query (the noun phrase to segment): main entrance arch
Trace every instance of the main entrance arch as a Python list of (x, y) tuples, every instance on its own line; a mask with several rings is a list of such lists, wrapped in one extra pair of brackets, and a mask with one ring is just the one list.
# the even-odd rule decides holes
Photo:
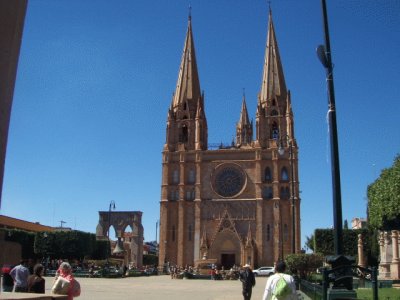
[(210, 250), (210, 257), (217, 259), (217, 264), (222, 266), (226, 269), (230, 269), (234, 265), (240, 265), (241, 263), (242, 244), (237, 234), (229, 229), (225, 229), (219, 232), (218, 232), (214, 240), (211, 245)]

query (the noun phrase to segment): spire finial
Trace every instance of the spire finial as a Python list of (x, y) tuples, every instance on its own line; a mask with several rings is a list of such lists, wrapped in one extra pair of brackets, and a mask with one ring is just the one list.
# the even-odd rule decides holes
[(189, 15), (188, 16), (190, 22), (191, 20), (191, 15), (192, 7), (190, 3), (189, 5), (189, 9), (188, 7), (189, 11)]
[(242, 88), (243, 92), (243, 98), (245, 98), (245, 88)]
[(266, 1), (268, 2), (269, 10), (270, 15), (272, 11), (271, 8), (271, 1)]

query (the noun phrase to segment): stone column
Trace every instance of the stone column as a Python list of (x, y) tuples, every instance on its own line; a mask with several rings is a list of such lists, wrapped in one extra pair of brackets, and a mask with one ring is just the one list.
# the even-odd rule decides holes
[(358, 265), (362, 267), (364, 267), (366, 266), (365, 261), (363, 249), (363, 243), (362, 234), (358, 234)]
[(379, 241), (380, 245), (380, 253), (381, 259), (379, 267), (379, 279), (386, 279), (390, 278), (390, 268), (389, 253), (389, 249), (390, 239), (388, 235), (388, 232), (385, 231), (380, 233), (380, 237)]
[(400, 271), (399, 252), (399, 232), (393, 229), (392, 234), (392, 260), (390, 268), (391, 272), (391, 278), (396, 280), (400, 279)]

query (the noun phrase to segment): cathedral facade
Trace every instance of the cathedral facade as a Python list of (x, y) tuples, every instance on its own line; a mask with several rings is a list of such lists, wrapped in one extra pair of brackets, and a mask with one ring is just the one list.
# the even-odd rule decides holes
[(271, 13), (270, 11), (262, 80), (258, 96), (255, 123), (250, 121), (244, 95), (236, 129), (236, 140), (229, 146), (222, 146), (217, 149), (209, 149), (207, 120), (204, 108), (204, 95), (201, 91), (196, 59), (191, 20), (190, 16), (181, 60), (176, 88), (168, 112), (165, 144), (162, 154), (162, 179), (160, 209), (160, 231), (159, 264), (196, 265), (203, 261), (208, 261), (227, 268), (248, 263), (253, 267), (271, 265), (289, 254), (298, 252), (300, 248), (300, 207), (298, 169), (298, 149), (294, 133), (294, 123), (290, 93), (286, 86)]

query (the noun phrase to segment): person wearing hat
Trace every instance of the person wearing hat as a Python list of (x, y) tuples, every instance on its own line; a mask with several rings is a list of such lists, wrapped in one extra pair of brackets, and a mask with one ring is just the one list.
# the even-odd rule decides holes
[(239, 277), (241, 282), (242, 282), (242, 292), (244, 299), (245, 300), (250, 300), (251, 298), (252, 293), (252, 289), (255, 285), (256, 284), (255, 277), (253, 273), (249, 264), (244, 264), (243, 269), (240, 273)]
[[(293, 300), (297, 299), (295, 282), (292, 276), (284, 273), (286, 269), (286, 265), (284, 261), (279, 261), (281, 262), (276, 263), (275, 270), (275, 274), (270, 276), (267, 281), (264, 294), (262, 300), (271, 300), (280, 299), (289, 300)], [(284, 296), (280, 297), (275, 295), (277, 289), (278, 283), (282, 277), (287, 283), (287, 291)]]

